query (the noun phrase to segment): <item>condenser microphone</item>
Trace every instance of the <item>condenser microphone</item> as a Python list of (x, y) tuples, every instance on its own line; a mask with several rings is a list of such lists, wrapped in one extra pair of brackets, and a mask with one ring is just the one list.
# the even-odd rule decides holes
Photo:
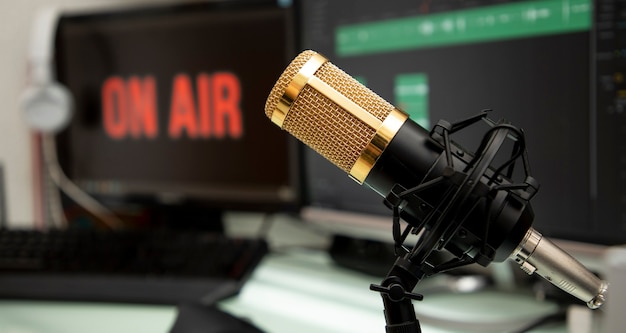
[[(358, 183), (369, 187), (385, 198), (398, 189), (420, 188), (419, 200), (409, 201), (402, 208), (402, 217), (409, 225), (442, 230), (447, 237), (431, 247), (445, 250), (458, 257), (469, 257), (484, 267), (493, 261), (515, 260), (528, 274), (537, 273), (558, 287), (585, 302), (591, 308), (597, 308), (604, 302), (607, 285), (577, 261), (531, 227), (534, 216), (527, 197), (514, 190), (499, 190), (514, 187), (509, 179), (500, 176), (490, 167), (481, 167), (482, 154), (478, 159), (454, 142), (452, 152), (429, 132), (411, 120), (406, 113), (396, 108), (314, 51), (306, 50), (296, 57), (279, 78), (266, 101), (265, 112), (271, 121), (294, 136), (345, 172)], [(434, 214), (445, 217), (450, 225), (422, 225), (425, 218)], [(455, 192), (462, 200), (453, 196), (440, 186), (441, 179), (464, 191)], [(506, 137), (506, 126), (502, 126), (504, 135), (499, 135), (499, 128), (488, 141), (497, 141), (499, 137)], [(438, 206), (443, 200), (452, 203), (444, 212)]]

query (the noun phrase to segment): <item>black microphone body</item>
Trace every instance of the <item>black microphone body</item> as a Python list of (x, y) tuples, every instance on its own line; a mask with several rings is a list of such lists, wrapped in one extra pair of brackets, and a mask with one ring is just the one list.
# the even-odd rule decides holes
[[(509, 193), (497, 192), (492, 199), (492, 203), (488, 207), (487, 202), (478, 203), (482, 206), (474, 209), (446, 244), (446, 249), (459, 258), (465, 254), (472, 256), (479, 264), (486, 266), (493, 260), (500, 262), (506, 260), (523, 238), (531, 226), (534, 216), (529, 202)], [(386, 148), (370, 172), (364, 183), (385, 198), (397, 183), (408, 189), (430, 179), (424, 179), (424, 175), (430, 174), (432, 179), (444, 174), (448, 164), (442, 157), (444, 148), (436, 141), (431, 138), (428, 131), (411, 121), (406, 121)], [(412, 225), (418, 226), (431, 209), (421, 209), (415, 205), (406, 205), (403, 210), (402, 219)], [(420, 199), (427, 198), (424, 204), (433, 207), (443, 198), (447, 183), (442, 186), (433, 188), (420, 195)], [(462, 150), (461, 146), (455, 146), (452, 163), (456, 170), (464, 170), (473, 155)], [(486, 214), (493, 214), (486, 240), (482, 239), (486, 218)], [(470, 193), (467, 203), (474, 203), (481, 199), (482, 194)], [(492, 254), (481, 253), (484, 240), (493, 252)], [(478, 175), (484, 186), (486, 175)], [(467, 211), (469, 208), (457, 208)]]

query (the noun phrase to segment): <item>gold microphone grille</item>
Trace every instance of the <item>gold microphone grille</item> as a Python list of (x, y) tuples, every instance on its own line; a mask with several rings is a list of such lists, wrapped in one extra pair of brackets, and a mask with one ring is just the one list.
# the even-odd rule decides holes
[(304, 65), (316, 52), (309, 50), (307, 50), (300, 53), (290, 64), (281, 75), (277, 81), (277, 82), (271, 91), (265, 105), (265, 113), (267, 117), (271, 119), (272, 115), (285, 91), (288, 85), (301, 69)]
[[(283, 123), (283, 128), (341, 169), (348, 173), (365, 148), (375, 135), (378, 128), (372, 128), (348, 110), (343, 109), (323, 94), (306, 84), (289, 110)], [(313, 74), (319, 79), (355, 103), (382, 122), (394, 108), (393, 106), (341, 70), (330, 62), (326, 62)], [(266, 105), (266, 114), (270, 117), (278, 102), (289, 83), (302, 67), (306, 61), (314, 55), (314, 51), (305, 51), (299, 55), (285, 71), (272, 91)], [(267, 106), (272, 106), (271, 110), (267, 110)]]

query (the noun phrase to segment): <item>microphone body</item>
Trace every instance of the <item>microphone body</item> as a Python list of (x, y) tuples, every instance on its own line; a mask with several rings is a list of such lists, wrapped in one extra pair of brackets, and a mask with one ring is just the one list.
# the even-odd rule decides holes
[[(447, 250), (459, 258), (465, 254), (473, 258), (481, 265), (486, 266), (492, 261), (500, 262), (505, 261), (524, 237), (534, 218), (534, 214), (528, 202), (506, 192), (498, 192), (489, 206), (486, 202), (479, 202), (480, 207), (471, 211), (458, 230), (452, 233), (452, 238), (444, 245)], [(391, 192), (396, 184), (400, 184), (405, 188), (412, 188), (423, 182), (425, 174), (430, 174), (430, 180), (446, 172), (447, 162), (442, 158), (443, 148), (429, 136), (429, 132), (414, 122), (407, 120), (399, 129), (365, 179), (363, 183), (384, 197)], [(426, 198), (423, 203), (403, 206), (402, 218), (411, 225), (416, 226), (425, 218), (445, 195), (445, 187), (434, 187), (421, 193), (419, 198)], [(462, 147), (454, 146), (457, 153), (452, 156), (455, 169), (464, 169), (469, 162), (470, 153), (464, 152), (460, 154)], [(486, 215), (490, 214), (492, 220), (486, 241), (492, 253), (483, 253), (482, 244)], [(474, 197), (466, 200), (469, 204), (473, 204), (480, 199), (480, 194), (469, 194)], [(458, 210), (467, 211), (472, 207), (459, 207)]]
[[(478, 158), (460, 146), (437, 137), (409, 119), (405, 113), (397, 109), (331, 63), (318, 53), (308, 50), (296, 57), (281, 76), (268, 97), (264, 113), (277, 125), (290, 133), (347, 173), (357, 182), (367, 186), (385, 198), (388, 206), (390, 193), (413, 188), (431, 182), (436, 185), (426, 187), (402, 206), (401, 216), (409, 225), (426, 229), (445, 236), (434, 244), (417, 244), (426, 247), (426, 252), (444, 249), (459, 258), (468, 257), (485, 267), (493, 261), (515, 260), (529, 274), (536, 272), (560, 288), (586, 302), (589, 307), (596, 308), (602, 304), (606, 290), (606, 283), (597, 278), (573, 258), (545, 239), (531, 227), (534, 215), (527, 196), (516, 190), (493, 190), (492, 177), (497, 175), (489, 164), (497, 152), (486, 148)], [(507, 137), (507, 130), (494, 130), (488, 141), (497, 145)], [(434, 214), (446, 223), (421, 224)], [(505, 187), (513, 182), (505, 177), (497, 177), (496, 185)], [(445, 154), (445, 141), (454, 154)], [(450, 206), (442, 210), (440, 202), (450, 202)], [(451, 199), (450, 187), (458, 190)]]

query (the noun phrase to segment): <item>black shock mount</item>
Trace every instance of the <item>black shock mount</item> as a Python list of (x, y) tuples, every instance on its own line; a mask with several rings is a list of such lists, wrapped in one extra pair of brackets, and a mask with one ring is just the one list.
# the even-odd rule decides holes
[[(454, 123), (441, 120), (429, 131), (430, 138), (440, 146), (441, 150), (438, 160), (445, 159), (443, 172), (432, 173), (434, 166), (416, 187), (406, 188), (399, 184), (395, 185), (385, 199), (385, 204), (393, 210), (392, 231), (395, 248), (396, 260), (381, 284), (371, 284), (370, 289), (381, 294), (384, 306), (387, 333), (420, 333), (421, 329), (411, 301), (422, 301), (424, 297), (412, 291), (422, 279), (435, 274), (475, 263), (485, 266), (494, 260), (496, 249), (488, 242), (492, 218), (491, 205), (498, 192), (514, 195), (528, 202), (539, 188), (530, 172), (523, 131), (502, 120), (495, 122), (487, 117), (489, 110), (484, 110), (470, 118)], [(472, 232), (477, 235), (463, 253), (456, 253), (453, 259), (442, 262), (433, 259), (432, 253), (445, 249), (451, 242), (458, 242), (466, 231), (464, 224), (470, 219), (474, 219), (478, 211), (482, 212), (480, 227)], [(471, 154), (454, 145), (449, 136), (481, 120), (490, 126), (484, 135), (475, 154)], [(495, 157), (507, 138), (513, 141), (510, 157), (498, 167), (492, 167)], [(518, 183), (509, 180), (513, 178), (516, 162), (522, 160), (524, 180)], [(407, 207), (411, 207), (415, 218), (403, 228), (401, 220)], [(407, 239), (411, 234), (416, 235), (418, 240), (414, 246), (407, 245)], [(433, 199), (427, 192), (436, 187), (441, 196)]]

